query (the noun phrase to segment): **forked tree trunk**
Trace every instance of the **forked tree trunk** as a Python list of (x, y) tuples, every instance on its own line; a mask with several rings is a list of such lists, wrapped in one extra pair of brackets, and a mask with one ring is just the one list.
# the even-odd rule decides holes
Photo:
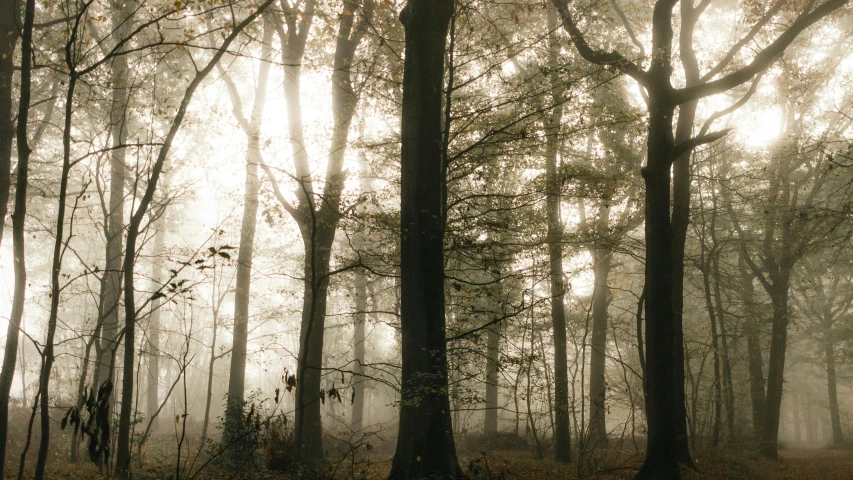
[(442, 161), (441, 111), (446, 40), (455, 5), (454, 0), (409, 0), (400, 17), (405, 29), (405, 51), (401, 134), (402, 145), (401, 166), (401, 281), (402, 385), (398, 439), (389, 480), (411, 480), (432, 477), (447, 479), (460, 478), (462, 474), (457, 458), (452, 430), (449, 399), (445, 331), (444, 260), (444, 197), (442, 193), (446, 186), (445, 170)]

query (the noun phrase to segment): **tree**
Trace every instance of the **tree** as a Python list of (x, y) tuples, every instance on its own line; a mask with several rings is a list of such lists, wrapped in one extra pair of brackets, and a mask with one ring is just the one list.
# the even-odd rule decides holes
[(442, 193), (446, 185), (446, 169), (442, 162), (442, 98), (446, 38), (455, 7), (454, 0), (409, 0), (400, 17), (405, 30), (405, 50), (401, 136), (401, 282), (402, 384), (398, 441), (388, 480), (407, 480), (434, 476), (440, 478), (458, 478), (462, 476), (455, 451), (448, 395), (444, 295), (444, 227), (446, 200)]
[[(747, 82), (767, 69), (805, 29), (847, 4), (847, 0), (829, 0), (813, 8), (811, 3), (782, 34), (755, 55), (748, 65), (716, 78), (719, 72), (697, 84), (679, 88), (673, 87), (673, 12), (678, 0), (657, 0), (653, 9), (651, 32), (652, 44), (650, 66), (645, 70), (619, 52), (606, 52), (590, 46), (574, 19), (567, 0), (552, 0), (562, 18), (564, 27), (581, 56), (593, 63), (611, 67), (634, 78), (646, 90), (648, 113), (648, 140), (647, 163), (642, 172), (646, 187), (645, 233), (646, 249), (645, 279), (646, 351), (645, 386), (649, 437), (645, 460), (637, 478), (680, 478), (679, 462), (692, 464), (686, 442), (682, 337), (682, 328), (676, 312), (682, 292), (674, 289), (680, 279), (676, 276), (677, 264), (674, 239), (680, 224), (676, 212), (670, 213), (673, 162), (700, 145), (713, 142), (723, 137), (726, 130), (679, 140), (673, 131), (673, 120), (676, 108), (681, 112), (686, 105), (712, 95), (725, 92)], [(698, 7), (700, 14), (709, 2), (705, 2)]]
[(6, 450), (9, 424), (8, 413), (10, 391), (15, 374), (15, 369), (18, 352), (19, 329), (23, 315), (27, 277), (25, 259), (25, 226), (27, 214), (27, 195), (30, 149), (27, 127), (30, 104), (32, 67), (31, 58), (33, 48), (32, 39), (35, 5), (34, 0), (26, 0), (24, 22), (21, 34), (22, 42), (22, 56), (19, 106), (16, 133), (18, 160), (18, 174), (16, 179), (15, 202), (15, 209), (12, 216), (13, 236), (14, 274), (15, 279), (12, 310), (8, 324), (2, 369), (0, 373), (0, 477), (4, 476)]
[[(352, 120), (356, 112), (358, 97), (354, 88), (353, 69), (357, 50), (371, 23), (375, 6), (374, 0), (344, 0), (337, 33), (333, 63), (332, 88), (333, 127), (322, 193), (316, 193), (305, 141), (301, 99), (301, 66), (316, 4), (316, 0), (306, 0), (304, 10), (300, 12), (283, 2), (287, 32), (279, 22), (277, 29), (282, 48), (282, 60), (285, 75), (284, 92), (287, 105), (288, 131), (294, 163), (297, 201), (295, 207), (284, 197), (269, 167), (261, 163), (271, 181), (277, 199), (298, 225), (305, 253), (303, 267), (303, 300), (297, 373), (295, 424), (295, 441), (301, 453), (301, 460), (310, 468), (316, 468), (325, 456), (322, 445), (322, 428), (320, 406), (321, 379), (325, 322), (329, 281), (334, 272), (330, 270), (331, 253), (340, 219), (350, 210), (342, 202), (346, 174), (343, 169)], [(357, 12), (360, 20), (355, 21)]]
[(13, 117), (13, 77), (14, 55), (19, 37), (19, 32), (15, 20), (18, 16), (17, 2), (10, 0), (4, 0), (0, 5), (0, 167), (0, 245), (2, 243), (5, 226), (11, 183), (11, 164), (13, 140), (15, 136), (15, 123)]
[(246, 168), (242, 219), (238, 252), (234, 309), (234, 334), (232, 346), (225, 428), (223, 432), (225, 444), (230, 444), (233, 439), (239, 437), (243, 429), (243, 409), (247, 347), (251, 278), (257, 216), (259, 202), (258, 198), (260, 185), (258, 174), (258, 167), (262, 162), (260, 146), (260, 138), (270, 69), (271, 43), (274, 31), (273, 18), (267, 14), (264, 18), (263, 34), (261, 42), (261, 60), (250, 119), (245, 118), (239, 91), (229, 75), (223, 71), (223, 78), (227, 86), (235, 119), (247, 138)]

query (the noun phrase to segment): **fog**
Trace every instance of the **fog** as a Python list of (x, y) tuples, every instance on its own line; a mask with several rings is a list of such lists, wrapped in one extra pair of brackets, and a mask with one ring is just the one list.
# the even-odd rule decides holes
[(853, 468), (853, 216), (853, 14), (848, 0), (805, 2), (700, 1), (470, 0), (2, 1), (0, 16), (0, 268), (0, 464), (4, 478), (283, 478), (352, 479), (667, 478), (848, 478)]

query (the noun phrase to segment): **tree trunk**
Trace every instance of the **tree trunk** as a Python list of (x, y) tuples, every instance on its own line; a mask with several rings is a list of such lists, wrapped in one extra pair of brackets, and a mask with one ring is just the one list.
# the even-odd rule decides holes
[[(60, 280), (65, 243), (64, 239), (66, 202), (71, 164), (71, 133), (75, 89), (78, 78), (77, 72), (73, 70), (69, 74), (68, 88), (66, 93), (65, 118), (62, 134), (63, 154), (56, 220), (54, 247), (52, 255), (51, 276), (50, 305), (46, 337), (42, 352), (42, 366), (39, 378), (40, 420), (40, 439), (34, 475), (35, 480), (41, 480), (44, 476), (50, 440), (50, 397), (49, 392), (50, 376), (54, 360), (54, 342), (61, 291)], [(65, 58), (66, 64), (71, 65), (73, 59)], [(76, 38), (72, 35), (68, 42), (76, 42)]]
[(563, 269), (563, 259), (562, 242), (563, 227), (560, 214), (561, 198), (561, 184), (557, 170), (560, 128), (563, 114), (562, 99), (563, 89), (557, 76), (557, 70), (559, 48), (555, 33), (558, 27), (557, 13), (554, 8), (548, 8), (549, 32), (549, 63), (553, 68), (550, 76), (552, 100), (555, 106), (545, 120), (546, 150), (546, 205), (548, 249), (549, 256), (550, 300), (554, 347), (555, 405), (555, 422), (554, 443), (555, 459), (559, 462), (571, 462), (571, 439), (569, 411), (567, 341), (564, 300), (565, 290), (565, 277)]
[[(115, 360), (119, 343), (118, 330), (122, 281), (122, 250), (124, 226), (125, 189), (126, 183), (126, 144), (128, 132), (128, 119), (132, 111), (128, 107), (129, 98), (127, 57), (123, 55), (115, 55), (110, 63), (111, 73), (112, 96), (110, 102), (110, 122), (111, 148), (110, 155), (110, 185), (108, 219), (104, 220), (106, 242), (105, 265), (101, 284), (99, 322), (101, 322), (102, 337), (96, 349), (98, 359), (95, 369), (95, 388), (114, 379)], [(117, 42), (129, 35), (131, 26), (129, 9), (135, 8), (129, 3), (124, 8), (120, 8), (112, 1), (112, 41)], [(109, 402), (110, 407), (114, 406), (116, 396), (112, 396)]]
[[(162, 303), (160, 298), (151, 300), (151, 310), (147, 335), (148, 343), (147, 368), (148, 366), (147, 379), (146, 412), (150, 420), (154, 421), (154, 415), (160, 406), (159, 395), (159, 368), (160, 346), (161, 316)], [(159, 288), (163, 280), (163, 261), (166, 224), (164, 210), (154, 224), (155, 231), (154, 238), (154, 262), (152, 276), (155, 288)], [(168, 181), (164, 179), (164, 192), (168, 191)], [(154, 423), (150, 426), (153, 432), (158, 424)]]
[[(646, 187), (645, 227), (646, 255), (645, 273), (646, 355), (645, 385), (646, 389), (646, 411), (648, 422), (648, 443), (645, 460), (637, 478), (659, 478), (680, 479), (679, 461), (680, 457), (680, 418), (685, 416), (683, 410), (683, 375), (678, 374), (683, 368), (683, 356), (677, 356), (680, 330), (674, 325), (673, 284), (674, 265), (673, 230), (670, 218), (670, 172), (672, 161), (671, 124), (674, 107), (668, 102), (668, 75), (667, 80), (655, 82), (649, 92), (649, 112), (648, 162), (642, 171)], [(665, 72), (664, 65), (654, 64), (650, 73), (660, 69)], [(655, 16), (663, 15), (656, 7)], [(669, 44), (664, 40), (659, 43)]]
[(22, 31), (22, 54), (19, 108), (17, 129), (18, 171), (15, 194), (15, 208), (12, 216), (14, 272), (14, 289), (11, 312), (7, 328), (3, 362), (0, 374), (0, 478), (4, 477), (6, 449), (8, 436), (8, 412), (11, 388), (14, 377), (18, 351), (19, 329), (23, 316), (27, 281), (25, 261), (25, 231), (30, 150), (27, 133), (28, 116), (30, 104), (31, 84), (32, 35), (35, 7), (35, 0), (27, 0), (24, 23)]
[(843, 446), (844, 441), (841, 424), (837, 392), (836, 367), (835, 350), (835, 343), (833, 338), (830, 324), (826, 330), (824, 335), (825, 359), (827, 379), (831, 428), (832, 430), (832, 446), (839, 447)]
[(746, 266), (743, 251), (739, 256), (739, 264), (741, 284), (741, 293), (744, 306), (744, 314), (745, 318), (744, 329), (747, 341), (748, 363), (753, 432), (756, 436), (760, 436), (760, 430), (763, 423), (765, 389), (764, 370), (760, 335), (761, 325), (755, 310), (753, 276)]
[(768, 366), (767, 389), (763, 413), (763, 419), (760, 450), (763, 455), (773, 459), (778, 459), (778, 435), (781, 405), (784, 383), (784, 376), (785, 356), (787, 344), (787, 328), (789, 320), (788, 307), (788, 281), (787, 276), (781, 276), (773, 281), (773, 287), (769, 293), (773, 306), (773, 322)]
[[(595, 253), (593, 257), (595, 262), (594, 269), (595, 283), (592, 304), (592, 328), (590, 362), (590, 384), (589, 388), (590, 418), (588, 444), (593, 447), (604, 446), (608, 445), (606, 422), (606, 383), (605, 379), (606, 365), (606, 354), (608, 319), (609, 292), (609, 275), (611, 267), (611, 253), (603, 250)], [(608, 216), (610, 210), (602, 204), (599, 210), (599, 223), (603, 223), (601, 215)]]
[(735, 417), (735, 410), (734, 391), (733, 387), (731, 365), (728, 346), (728, 337), (725, 317), (725, 313), (722, 303), (722, 297), (720, 284), (721, 278), (719, 264), (720, 250), (713, 258), (714, 297), (716, 309), (718, 313), (717, 320), (719, 324), (721, 349), (720, 354), (722, 365), (722, 389), (724, 396), (724, 403), (726, 415), (726, 420), (727, 438), (732, 441), (736, 438)]
[(297, 376), (295, 422), (295, 442), (299, 449), (299, 460), (310, 468), (317, 469), (325, 457), (322, 445), (321, 401), (320, 397), (325, 321), (329, 275), (330, 255), (336, 229), (324, 217), (312, 221), (309, 233), (305, 227), (301, 228), (306, 255), (304, 269), (302, 322), (300, 332), (299, 366)]
[[(351, 421), (351, 429), (353, 434), (361, 433), (363, 428), (365, 382), (363, 365), (365, 361), (365, 335), (366, 311), (368, 307), (367, 296), (367, 277), (365, 272), (359, 268), (355, 275), (355, 297), (356, 301), (355, 308), (353, 348), (354, 352), (354, 362), (353, 395)], [(354, 243), (359, 248), (363, 248), (364, 243), (363, 232), (358, 231)]]
[(414, 480), (432, 476), (447, 479), (463, 477), (456, 454), (450, 415), (445, 330), (444, 262), (444, 190), (446, 186), (445, 169), (442, 163), (442, 120), (441, 111), (445, 48), (450, 20), (454, 14), (454, 0), (410, 0), (399, 17), (405, 28), (405, 50), (401, 136), (402, 144), (401, 167), (401, 288), (402, 384), (398, 440), (388, 480)]
[(11, 166), (12, 146), (15, 135), (15, 122), (13, 116), (13, 100), (12, 96), (13, 88), (14, 63), (16, 46), (19, 38), (19, 30), (15, 21), (18, 16), (18, 1), (6, 0), (0, 4), (0, 246), (3, 240), (11, 183)]
[(498, 433), (498, 398), (499, 376), (499, 356), (500, 338), (499, 327), (494, 325), (487, 330), (487, 346), (486, 383), (484, 425), (484, 435), (494, 435)]
[[(255, 88), (252, 113), (248, 123), (244, 118), (238, 92), (233, 84), (229, 83), (232, 105), (235, 114), (247, 137), (246, 172), (244, 184), (243, 212), (238, 253), (234, 307), (234, 322), (230, 369), (223, 436), (226, 445), (231, 444), (235, 436), (240, 436), (243, 426), (243, 410), (248, 334), (249, 310), (251, 291), (251, 278), (260, 188), (258, 168), (262, 161), (260, 146), (260, 137), (270, 68), (271, 42), (274, 30), (271, 19), (265, 17), (261, 57), (257, 84)], [(212, 350), (208, 377), (212, 380), (213, 364), (215, 358)], [(237, 456), (242, 452), (233, 451)], [(205, 409), (208, 415), (209, 407)]]

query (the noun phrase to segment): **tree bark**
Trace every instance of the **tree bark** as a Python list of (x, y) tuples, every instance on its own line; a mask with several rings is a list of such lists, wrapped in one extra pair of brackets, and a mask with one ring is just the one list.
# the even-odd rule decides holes
[(3, 362), (0, 374), (0, 478), (4, 478), (6, 449), (8, 436), (8, 412), (11, 386), (14, 378), (18, 350), (19, 328), (23, 317), (27, 280), (25, 260), (25, 231), (30, 148), (28, 141), (27, 129), (31, 92), (31, 75), (32, 35), (35, 7), (35, 0), (27, 0), (22, 35), (22, 49), (21, 80), (17, 132), (18, 174), (16, 179), (15, 200), (15, 208), (12, 216), (14, 272), (14, 289), (11, 313), (7, 328)]
[(405, 29), (405, 50), (401, 138), (401, 284), (402, 384), (398, 440), (388, 480), (410, 480), (432, 477), (449, 479), (462, 477), (455, 449), (450, 412), (445, 333), (444, 256), (444, 225), (446, 173), (442, 160), (442, 94), (446, 40), (455, 5), (454, 0), (409, 0), (400, 17)]
[[(160, 347), (161, 315), (162, 304), (161, 298), (151, 300), (151, 310), (147, 335), (148, 342), (147, 351), (147, 371), (146, 413), (151, 422), (156, 422), (154, 415), (160, 406), (159, 395), (159, 369)], [(154, 261), (152, 277), (156, 289), (163, 283), (163, 259), (166, 228), (165, 213), (165, 208), (154, 223), (155, 232), (154, 237)], [(168, 192), (168, 179), (164, 179), (163, 193)], [(152, 423), (150, 430), (156, 430), (157, 423)]]

